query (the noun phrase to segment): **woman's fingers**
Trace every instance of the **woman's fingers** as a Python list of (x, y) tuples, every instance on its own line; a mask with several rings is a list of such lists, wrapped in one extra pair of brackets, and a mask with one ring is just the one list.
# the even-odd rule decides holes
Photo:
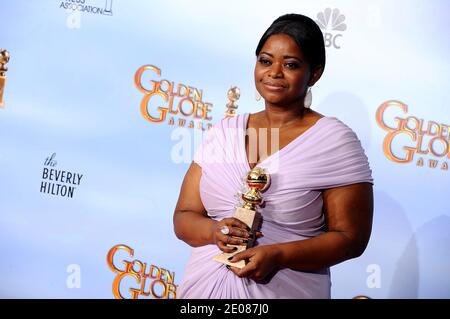
[(233, 229), (238, 229), (243, 235), (238, 234), (240, 233), (235, 233), (232, 235), (239, 237), (243, 237), (248, 238), (253, 236), (252, 232), (254, 232), (256, 238), (258, 238), (263, 237), (263, 236), (262, 232), (258, 231), (252, 231), (250, 227), (249, 227), (243, 222), (235, 218), (227, 218), (222, 221), (226, 221), (225, 220), (230, 223), (233, 227)]
[(251, 237), (250, 230), (247, 226), (246, 224), (235, 218), (226, 218), (219, 222), (216, 229), (226, 235), (231, 235), (231, 236), (247, 238)]
[(221, 235), (223, 236), (219, 239), (224, 243), (230, 245), (243, 245), (247, 244), (248, 240), (247, 238), (236, 237), (229, 235)]
[(244, 238), (244, 239), (252, 237), (249, 231), (239, 228), (234, 227), (230, 227), (229, 230), (229, 234), (227, 235), (231, 236)]
[(230, 222), (233, 227), (239, 228), (243, 230), (247, 230), (250, 231), (250, 227), (246, 226), (248, 225), (238, 219), (233, 217), (234, 218), (229, 218)]
[(236, 250), (232, 247), (229, 245), (245, 245), (251, 240), (262, 237), (262, 233), (258, 231), (252, 232), (250, 228), (243, 222), (233, 217), (222, 219), (220, 222), (216, 223), (215, 230), (215, 242), (222, 251), (230, 253)]
[(237, 247), (229, 246), (228, 246), (222, 242), (220, 240), (217, 244), (218, 248), (224, 252), (229, 253), (235, 252), (237, 249)]

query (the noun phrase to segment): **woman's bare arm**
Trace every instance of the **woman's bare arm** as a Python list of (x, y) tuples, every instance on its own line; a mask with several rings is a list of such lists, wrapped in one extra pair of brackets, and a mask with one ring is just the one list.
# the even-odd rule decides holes
[(373, 196), (372, 185), (368, 183), (361, 183), (327, 190), (323, 192), (324, 206), (324, 211), (326, 219), (327, 232), (319, 236), (306, 240), (295, 242), (280, 244), (280, 265), (288, 268), (302, 270), (315, 270), (334, 265), (346, 260), (360, 256), (364, 251), (368, 243), (371, 233), (373, 209)]
[(214, 243), (213, 242), (211, 228), (212, 230), (215, 221), (209, 218), (200, 198), (199, 187), (200, 178), (202, 173), (201, 167), (194, 162), (192, 162), (184, 178), (175, 210), (173, 218), (175, 234), (178, 238), (195, 247)]
[[(174, 226), (174, 230), (177, 237), (193, 247), (203, 246), (209, 244), (216, 244), (222, 251), (229, 252), (233, 251), (232, 247), (227, 246), (227, 244), (233, 244), (237, 245), (242, 244), (244, 240), (250, 237), (246, 224), (234, 218), (225, 218), (220, 221), (213, 220), (207, 214), (200, 197), (199, 187), (202, 170), (200, 166), (194, 162), (192, 162), (184, 178), (181, 188), (180, 193), (173, 217)], [(230, 230), (229, 236), (221, 233), (220, 228), (226, 225)]]

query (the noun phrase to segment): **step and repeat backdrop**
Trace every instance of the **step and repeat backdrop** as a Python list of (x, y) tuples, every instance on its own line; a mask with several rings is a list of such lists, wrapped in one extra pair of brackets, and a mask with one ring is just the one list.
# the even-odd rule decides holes
[(175, 298), (191, 248), (174, 236), (172, 217), (183, 177), (205, 132), (225, 115), (229, 87), (238, 86), (241, 91), (237, 113), (256, 112), (264, 108), (263, 101), (256, 102), (253, 77), (254, 51), (262, 34), (275, 18), (286, 13), (302, 13), (314, 19), (322, 29), (327, 51), (327, 63), (323, 77), (313, 88), (313, 109), (325, 115), (338, 117), (358, 134), (373, 169), (375, 205), (372, 237), (364, 255), (331, 268), (333, 298), (352, 298), (360, 294), (373, 298), (450, 298), (450, 214), (449, 210), (450, 182), (449, 54), (450, 4), (446, 0), (351, 1), (176, 1), (68, 0), (25, 1), (1, 0), (0, 5), (0, 47), (8, 51), (1, 59), (6, 79), (0, 116), (0, 298)]

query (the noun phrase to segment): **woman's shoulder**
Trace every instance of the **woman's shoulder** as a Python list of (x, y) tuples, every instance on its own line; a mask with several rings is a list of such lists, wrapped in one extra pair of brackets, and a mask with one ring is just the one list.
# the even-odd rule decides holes
[(326, 149), (330, 152), (342, 153), (353, 152), (363, 152), (361, 142), (356, 133), (353, 129), (338, 118), (333, 116), (322, 116), (315, 125), (316, 127), (310, 135), (308, 141), (312, 147), (312, 149)]
[(234, 128), (245, 128), (246, 124), (246, 121), (250, 113), (240, 113), (242, 114), (237, 114), (234, 116), (230, 116), (224, 117), (219, 120), (214, 124), (212, 128), (220, 130), (222, 130)]
[(338, 118), (333, 116), (323, 116), (317, 121), (321, 123), (320, 124), (321, 134), (329, 138), (334, 137), (333, 139), (339, 139), (345, 136), (357, 138), (356, 134), (351, 127), (350, 127)]

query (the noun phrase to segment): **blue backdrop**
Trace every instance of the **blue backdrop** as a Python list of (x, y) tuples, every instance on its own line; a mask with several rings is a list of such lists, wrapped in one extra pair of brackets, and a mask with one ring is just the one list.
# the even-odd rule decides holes
[[(238, 113), (259, 111), (265, 106), (254, 98), (253, 70), (255, 61), (254, 51), (261, 35), (277, 16), (292, 12), (308, 15), (322, 26), (327, 47), (327, 64), (323, 77), (313, 88), (312, 108), (326, 115), (338, 117), (358, 134), (369, 158), (375, 183), (375, 211), (372, 237), (364, 256), (332, 267), (332, 297), (349, 298), (362, 294), (375, 298), (450, 298), (450, 286), (448, 245), (450, 241), (450, 219), (448, 200), (450, 186), (449, 117), (447, 109), (449, 102), (449, 3), (444, 0), (423, 1), (411, 0), (361, 2), (356, 0), (330, 1), (190, 1), (58, 0), (34, 1), (1, 0), (0, 5), (0, 46), (11, 53), (4, 96), (6, 105), (0, 111), (0, 298), (114, 298), (114, 288), (123, 296), (174, 298), (191, 248), (174, 236), (172, 216), (181, 183), (202, 131), (199, 127), (214, 124), (224, 116), (227, 91), (232, 84), (241, 88)], [(180, 83), (191, 92), (191, 100), (206, 103), (210, 120), (189, 115), (192, 107), (189, 101), (183, 105), (185, 114), (175, 111), (181, 98), (175, 95), (171, 114), (161, 94), (148, 95), (156, 85), (166, 92), (172, 81), (175, 92)], [(135, 80), (138, 69), (146, 65), (153, 65), (138, 78), (144, 89), (139, 90)], [(147, 278), (142, 292), (136, 278)], [(163, 122), (150, 121), (163, 113), (167, 113)], [(180, 121), (186, 120), (185, 128), (180, 129)], [(195, 128), (187, 128), (191, 120)]]

